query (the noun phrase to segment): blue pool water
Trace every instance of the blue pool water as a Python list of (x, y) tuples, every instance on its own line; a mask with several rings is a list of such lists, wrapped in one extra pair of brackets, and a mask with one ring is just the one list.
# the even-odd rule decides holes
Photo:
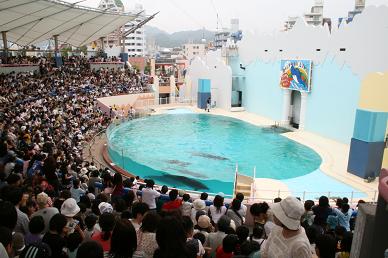
[(158, 184), (165, 184), (185, 189), (211, 192), (216, 193), (221, 191), (227, 194), (232, 194), (235, 167), (238, 162), (239, 173), (251, 176), (256, 165), (256, 177), (269, 178), (284, 180), (302, 176), (317, 170), (322, 162), (320, 156), (310, 148), (295, 142), (267, 128), (261, 128), (239, 120), (227, 117), (203, 114), (177, 112), (173, 114), (164, 114), (126, 122), (108, 131), (109, 152), (113, 162), (127, 170), (143, 178), (153, 178)]

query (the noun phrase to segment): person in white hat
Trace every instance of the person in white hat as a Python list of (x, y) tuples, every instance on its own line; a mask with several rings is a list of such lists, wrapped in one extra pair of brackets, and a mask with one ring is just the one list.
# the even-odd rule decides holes
[[(206, 205), (205, 201), (200, 199), (197, 199), (192, 203), (193, 207), (191, 211), (191, 217), (194, 224), (195, 225), (197, 224), (196, 215), (198, 211), (205, 211), (206, 207)], [(206, 212), (205, 213), (206, 215)]]
[(274, 221), (277, 226), (273, 228), (264, 248), (261, 253), (262, 258), (312, 258), (309, 241), (303, 228), (300, 224), (301, 217), (304, 212), (304, 207), (300, 200), (290, 196), (278, 203), (273, 204), (271, 207), (272, 212), (274, 216)]
[(209, 233), (210, 233), (214, 231), (214, 228), (211, 223), (211, 219), (206, 215), (202, 215), (198, 218), (198, 222), (197, 224), (194, 228), (194, 234), (198, 233), (202, 233), (205, 237), (205, 241), (206, 243)]
[(61, 211), (60, 211), (62, 215), (66, 216), (67, 222), (66, 228), (67, 226), (68, 228), (68, 232), (69, 234), (73, 233), (76, 226), (78, 225), (79, 221), (72, 218), (75, 216), (80, 212), (80, 208), (77, 204), (76, 200), (72, 198), (69, 198), (65, 200), (61, 207)]
[(37, 205), (38, 203), (39, 210), (33, 213), (31, 217), (40, 216), (42, 216), (44, 220), (45, 226), (43, 233), (45, 233), (49, 231), (49, 223), (51, 219), (55, 214), (59, 213), (58, 209), (54, 207), (50, 207), (49, 202), (49, 197), (46, 193), (42, 192), (37, 195), (36, 199)]
[(100, 213), (100, 214), (107, 213), (111, 213), (113, 212), (113, 208), (111, 204), (106, 202), (101, 202), (98, 206)]

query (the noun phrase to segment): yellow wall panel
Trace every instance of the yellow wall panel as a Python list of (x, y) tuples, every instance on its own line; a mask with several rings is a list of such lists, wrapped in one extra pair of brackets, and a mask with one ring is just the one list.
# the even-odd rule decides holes
[(388, 149), (385, 149), (383, 160), (383, 163), (382, 168), (387, 168), (388, 170)]
[(359, 108), (366, 109), (370, 109), (375, 111), (388, 112), (388, 72), (383, 73), (372, 73), (366, 76), (362, 83), (361, 88)]

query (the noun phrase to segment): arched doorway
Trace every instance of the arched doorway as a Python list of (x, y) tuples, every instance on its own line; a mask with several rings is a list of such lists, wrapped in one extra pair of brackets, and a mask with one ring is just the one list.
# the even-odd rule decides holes
[(300, 124), (300, 120), (301, 102), (301, 94), (299, 91), (293, 90), (291, 94), (291, 116), (290, 123), (293, 127), (298, 129)]

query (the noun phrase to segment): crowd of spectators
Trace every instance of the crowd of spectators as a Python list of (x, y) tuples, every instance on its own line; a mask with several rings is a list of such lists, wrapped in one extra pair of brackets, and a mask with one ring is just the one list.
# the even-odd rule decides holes
[[(17, 55), (19, 56), (10, 56), (5, 59), (5, 57), (1, 56), (0, 59), (0, 64), (15, 64), (28, 65), (26, 64), (32, 65), (36, 65), (46, 61), (50, 58), (43, 57), (31, 56)], [(95, 62), (121, 62), (120, 58), (115, 56), (111, 57), (99, 57), (93, 56), (88, 59), (81, 57), (81, 58), (77, 56), (63, 56), (62, 59), (63, 63), (68, 63), (77, 62), (82, 59), (92, 63)]]
[[(94, 104), (97, 97), (128, 93), (133, 85), (142, 81), (140, 75), (123, 70), (91, 70), (84, 59), (75, 58), (59, 69), (51, 67), (50, 62), (40, 62), (42, 74), (13, 74), (0, 76), (0, 197), (0, 257), (41, 258), (93, 258), (166, 257), (170, 258), (203, 257), (228, 258), (232, 257), (297, 258), (349, 258), (354, 220), (357, 212), (351, 209), (346, 198), (338, 199), (336, 207), (330, 207), (328, 198), (322, 196), (317, 204), (310, 200), (303, 203), (295, 197), (276, 199), (273, 204), (255, 203), (248, 208), (244, 203), (244, 196), (240, 192), (227, 204), (223, 193), (219, 193), (210, 201), (207, 193), (201, 194), (200, 198), (193, 198), (190, 194), (163, 186), (159, 189), (151, 178), (140, 184), (137, 178), (126, 178), (105, 168), (98, 169), (95, 164), (84, 160), (82, 152), (85, 143), (97, 132), (110, 123), (110, 117), (103, 114)], [(254, 218), (253, 227), (247, 227), (246, 220), (248, 211)]]
[(11, 64), (32, 65), (39, 64), (42, 60), (41, 58), (34, 56), (14, 56), (8, 57), (6, 60), (2, 55), (0, 58), (0, 64)]

